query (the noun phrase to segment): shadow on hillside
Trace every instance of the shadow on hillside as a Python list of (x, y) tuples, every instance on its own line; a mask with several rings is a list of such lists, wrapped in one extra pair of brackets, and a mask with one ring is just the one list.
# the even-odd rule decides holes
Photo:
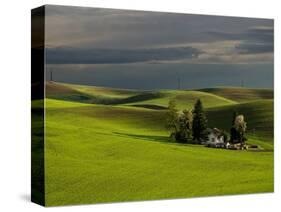
[(169, 108), (167, 107), (158, 105), (148, 104), (134, 104), (130, 106), (145, 108), (147, 109), (158, 110), (166, 110)]
[[(76, 91), (75, 93), (67, 94), (57, 94), (59, 95), (51, 94), (47, 94), (47, 98), (48, 98), (67, 101), (71, 101), (83, 103), (99, 104), (104, 105), (115, 105), (133, 103), (137, 102), (146, 101), (163, 97), (165, 95), (159, 92), (150, 92), (144, 91), (143, 93), (124, 98), (118, 98), (108, 97), (100, 95), (95, 95), (85, 94), (81, 92)], [(146, 107), (152, 109), (166, 109), (165, 107), (159, 106), (155, 106), (145, 105), (144, 103), (143, 107)]]
[(170, 138), (167, 136), (163, 136), (149, 135), (145, 135), (131, 134), (127, 133), (113, 132), (113, 134), (114, 134), (121, 137), (127, 137), (139, 139), (150, 141), (156, 142), (169, 143), (167, 142), (171, 143)]
[(201, 145), (193, 144), (189, 144), (179, 143), (172, 141), (169, 136), (165, 136), (149, 135), (142, 135), (126, 133), (114, 132), (111, 133), (116, 134), (114, 135), (118, 136), (126, 138), (132, 138), (139, 139), (147, 141), (157, 142), (164, 143), (168, 145), (179, 146), (186, 146), (184, 147), (190, 146), (198, 148), (200, 148), (203, 146)]

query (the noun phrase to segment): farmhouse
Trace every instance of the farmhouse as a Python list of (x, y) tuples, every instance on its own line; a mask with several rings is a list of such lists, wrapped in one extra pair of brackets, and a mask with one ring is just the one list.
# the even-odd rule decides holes
[(221, 148), (225, 147), (224, 138), (222, 131), (216, 128), (211, 129), (209, 128), (207, 129), (208, 133), (207, 140), (205, 144), (207, 145), (205, 146), (214, 147), (221, 147)]

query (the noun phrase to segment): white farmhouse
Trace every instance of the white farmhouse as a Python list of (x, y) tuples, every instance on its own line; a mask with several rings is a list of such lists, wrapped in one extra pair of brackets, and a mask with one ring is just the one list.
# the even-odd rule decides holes
[(206, 143), (205, 141), (206, 146), (215, 147), (224, 147), (225, 143), (224, 142), (224, 137), (222, 131), (216, 128), (212, 128), (214, 129), (208, 129), (208, 135)]

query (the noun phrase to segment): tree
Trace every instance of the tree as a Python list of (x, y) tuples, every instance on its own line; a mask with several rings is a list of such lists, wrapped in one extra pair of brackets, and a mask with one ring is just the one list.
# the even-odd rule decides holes
[(244, 119), (244, 116), (242, 115), (237, 115), (235, 118), (233, 126), (232, 126), (230, 134), (231, 134), (231, 139), (229, 140), (233, 143), (243, 143), (247, 140), (245, 136), (246, 128), (247, 128), (247, 124)]
[(233, 111), (232, 122), (232, 126), (234, 126), (236, 118), (238, 115), (237, 111)]
[(227, 143), (228, 139), (228, 136), (226, 132), (225, 131), (224, 129), (221, 134), (222, 134), (224, 142)]
[(174, 100), (170, 100), (169, 102), (167, 116), (166, 124), (166, 128), (171, 131), (171, 137), (175, 137), (175, 136), (177, 133), (179, 128), (178, 119), (178, 110), (176, 108), (176, 102)]
[(193, 113), (193, 121), (192, 130), (193, 140), (199, 142), (206, 139), (207, 137), (207, 120), (203, 107), (202, 103), (200, 99), (198, 99), (195, 104), (194, 106)]
[(191, 140), (192, 140), (192, 131), (193, 115), (191, 111), (187, 110), (183, 110), (182, 114), (179, 117), (179, 131), (176, 137), (178, 141), (186, 143)]
[(238, 115), (235, 120), (235, 122), (234, 126), (236, 130), (238, 133), (238, 139), (240, 143), (244, 143), (246, 139), (244, 135), (245, 135), (246, 130), (247, 126), (247, 124), (244, 119), (244, 116), (242, 115)]

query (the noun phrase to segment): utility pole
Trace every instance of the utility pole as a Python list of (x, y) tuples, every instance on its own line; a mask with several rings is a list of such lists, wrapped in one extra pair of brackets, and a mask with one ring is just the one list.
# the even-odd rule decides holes
[(180, 76), (178, 76), (178, 90), (182, 89), (181, 88), (181, 85)]
[(53, 81), (53, 73), (51, 69), (50, 72), (50, 81)]
[(241, 80), (241, 87), (244, 87), (244, 80)]

